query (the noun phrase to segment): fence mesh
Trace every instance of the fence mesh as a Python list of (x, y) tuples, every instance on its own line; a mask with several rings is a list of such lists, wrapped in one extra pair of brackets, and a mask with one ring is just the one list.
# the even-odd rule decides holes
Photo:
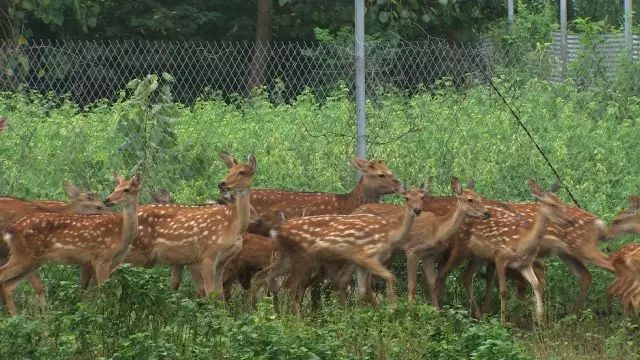
[[(43, 40), (20, 44), (3, 44), (0, 48), (0, 115), (8, 117), (8, 127), (0, 144), (0, 193), (33, 198), (64, 198), (62, 186), (66, 180), (106, 193), (110, 190), (112, 172), (144, 168), (146, 192), (142, 201), (151, 201), (148, 192), (162, 188), (171, 191), (178, 202), (200, 202), (217, 196), (216, 185), (225, 172), (216, 155), (221, 149), (240, 154), (255, 152), (261, 167), (255, 186), (306, 190), (347, 192), (354, 184), (354, 172), (347, 164), (355, 149), (354, 59), (351, 45), (307, 43), (116, 41), (80, 41)], [(612, 49), (592, 42), (576, 47), (565, 72), (556, 46), (534, 46), (484, 40), (463, 45), (433, 38), (418, 42), (377, 42), (366, 44), (367, 142), (369, 157), (384, 159), (402, 181), (418, 185), (425, 176), (436, 175), (436, 193), (446, 194), (449, 175), (476, 176), (485, 196), (506, 199), (525, 199), (524, 177), (549, 178), (549, 171), (504, 104), (503, 97), (536, 135), (565, 180), (588, 210), (609, 216), (617, 209), (601, 199), (616, 199), (619, 208), (640, 178), (631, 163), (640, 115), (640, 68), (635, 58), (621, 53), (603, 56)], [(500, 91), (502, 99), (489, 82)]]

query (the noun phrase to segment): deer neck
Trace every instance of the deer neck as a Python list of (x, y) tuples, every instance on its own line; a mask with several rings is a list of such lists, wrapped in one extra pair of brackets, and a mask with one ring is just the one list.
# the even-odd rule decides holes
[(137, 195), (135, 201), (125, 204), (122, 211), (123, 218), (122, 233), (122, 238), (123, 244), (125, 249), (127, 249), (136, 237), (138, 233), (138, 201)]
[(250, 221), (251, 211), (252, 208), (250, 202), (250, 192), (248, 188), (246, 189), (241, 189), (237, 191), (235, 201), (237, 217), (236, 220), (235, 232), (238, 234), (244, 233), (246, 231)]
[(457, 205), (455, 209), (452, 213), (437, 217), (437, 224), (440, 224), (437, 229), (435, 237), (436, 241), (440, 241), (448, 239), (459, 230), (460, 227), (467, 216), (467, 212), (463, 210), (460, 200), (457, 200)]
[(347, 214), (352, 212), (357, 208), (362, 205), (371, 203), (375, 203), (379, 201), (380, 196), (377, 192), (369, 190), (365, 186), (363, 178), (361, 177), (354, 188), (350, 193), (337, 196), (338, 202), (341, 212)]
[(536, 251), (542, 240), (549, 224), (549, 220), (541, 208), (540, 204), (533, 227), (525, 232), (521, 237), (520, 245), (517, 251), (522, 254), (530, 254)]
[(402, 220), (398, 226), (391, 229), (390, 234), (390, 243), (394, 246), (405, 241), (408, 237), (412, 226), (415, 219), (417, 215), (409, 208), (405, 206), (404, 214)]

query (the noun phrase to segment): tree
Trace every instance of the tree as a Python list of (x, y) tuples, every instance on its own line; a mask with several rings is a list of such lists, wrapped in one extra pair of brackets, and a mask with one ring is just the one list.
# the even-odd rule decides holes
[(264, 79), (264, 74), (266, 66), (268, 62), (270, 45), (273, 36), (272, 19), (273, 0), (257, 0), (256, 32), (252, 60), (249, 67), (247, 82), (247, 89), (249, 93), (257, 86), (261, 85)]

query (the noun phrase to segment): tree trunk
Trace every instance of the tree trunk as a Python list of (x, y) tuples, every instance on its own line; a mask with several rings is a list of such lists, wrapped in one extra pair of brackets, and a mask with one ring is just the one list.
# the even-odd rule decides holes
[(257, 0), (257, 6), (256, 36), (253, 51), (252, 61), (249, 66), (248, 76), (246, 81), (247, 87), (247, 92), (249, 93), (264, 82), (264, 74), (269, 56), (269, 49), (272, 38), (272, 14), (273, 0)]

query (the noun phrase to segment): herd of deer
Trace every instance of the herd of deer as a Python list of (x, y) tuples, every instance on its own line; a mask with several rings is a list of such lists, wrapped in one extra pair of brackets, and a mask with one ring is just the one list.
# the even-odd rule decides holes
[[(227, 153), (220, 156), (228, 168), (228, 174), (219, 185), (223, 200), (194, 206), (172, 204), (168, 192), (154, 194), (156, 204), (138, 205), (142, 179), (139, 173), (129, 179), (117, 176), (115, 190), (103, 202), (96, 193), (80, 191), (71, 184), (66, 190), (71, 201), (28, 201), (10, 197), (0, 198), (0, 228), (4, 241), (0, 248), (0, 288), (9, 314), (17, 314), (13, 294), (17, 285), (26, 277), (41, 303), (45, 302), (44, 287), (36, 272), (45, 263), (64, 263), (81, 265), (80, 287), (84, 290), (93, 278), (98, 286), (108, 279), (113, 269), (123, 262), (145, 267), (159, 265), (170, 266), (172, 271), (171, 287), (176, 290), (180, 284), (183, 267), (187, 266), (201, 296), (215, 294), (223, 299), (233, 281), (239, 281), (254, 302), (262, 289), (278, 294), (278, 278), (284, 276), (293, 311), (298, 312), (306, 290), (328, 279), (333, 284), (344, 303), (353, 274), (357, 274), (357, 293), (363, 300), (375, 303), (371, 283), (373, 274), (386, 282), (387, 301), (397, 303), (395, 276), (385, 266), (395, 251), (404, 251), (406, 258), (409, 302), (415, 300), (418, 264), (421, 260), (431, 303), (439, 307), (447, 275), (465, 260), (470, 260), (462, 275), (473, 315), (479, 317), (491, 306), (491, 287), (496, 273), (498, 277), (501, 321), (506, 321), (507, 278), (514, 280), (520, 297), (529, 283), (534, 290), (537, 321), (543, 320), (543, 266), (540, 257), (558, 255), (580, 282), (579, 307), (584, 307), (592, 277), (585, 265), (591, 264), (616, 274), (616, 280), (606, 289), (609, 304), (618, 296), (626, 314), (631, 309), (640, 309), (640, 244), (627, 245), (608, 258), (598, 248), (598, 242), (629, 233), (640, 233), (640, 197), (631, 197), (628, 208), (608, 226), (593, 214), (564, 203), (555, 195), (557, 183), (547, 192), (532, 180), (528, 185), (537, 202), (511, 203), (485, 199), (476, 193), (473, 180), (464, 188), (454, 176), (451, 181), (452, 197), (430, 197), (430, 180), (420, 189), (406, 190), (382, 161), (355, 158), (351, 164), (362, 174), (355, 187), (349, 194), (313, 193), (263, 189), (250, 190), (257, 167), (255, 157), (249, 156), (247, 163), (240, 163)], [(482, 308), (477, 305), (473, 291), (473, 278), (485, 263), (487, 267), (485, 299)], [(380, 197), (394, 193), (404, 196), (405, 206), (378, 203)], [(120, 214), (106, 209), (115, 203), (122, 206)]]

